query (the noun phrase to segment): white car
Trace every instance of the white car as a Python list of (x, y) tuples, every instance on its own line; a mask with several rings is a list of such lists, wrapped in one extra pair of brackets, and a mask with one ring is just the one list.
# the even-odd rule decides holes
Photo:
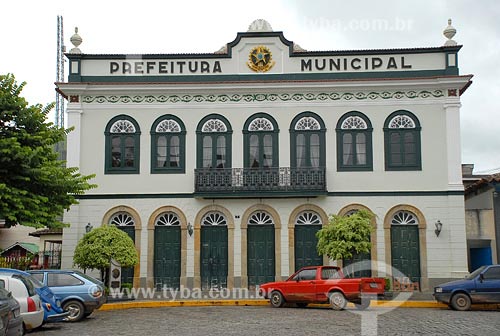
[(23, 275), (17, 274), (10, 275), (0, 275), (0, 287), (4, 288), (12, 293), (12, 295), (19, 303), (21, 316), (23, 320), (23, 325), (25, 330), (31, 330), (41, 326), (43, 322), (44, 312), (41, 304), (41, 300), (36, 291), (34, 286), (31, 280)]

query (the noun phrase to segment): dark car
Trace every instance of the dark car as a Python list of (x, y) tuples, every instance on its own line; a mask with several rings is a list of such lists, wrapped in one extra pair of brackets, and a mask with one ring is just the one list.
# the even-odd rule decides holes
[(69, 312), (63, 310), (61, 304), (60, 299), (56, 297), (50, 288), (39, 281), (29, 273), (21, 270), (6, 268), (0, 268), (0, 274), (21, 274), (25, 276), (29, 277), (33, 284), (37, 293), (40, 297), (42, 301), (42, 306), (44, 309), (44, 318), (43, 323), (55, 322), (59, 322), (64, 320), (69, 314)]
[(105, 303), (106, 297), (104, 294), (104, 285), (101, 281), (75, 270), (59, 270), (52, 269), (48, 270), (33, 270), (28, 272), (45, 285), (47, 285), (61, 301), (62, 308), (70, 312), (67, 320), (71, 322), (76, 322), (90, 315), (94, 310), (100, 308)]
[(447, 282), (435, 287), (433, 295), (437, 301), (447, 304), (453, 309), (462, 311), (469, 310), (472, 304), (479, 304), (500, 303), (500, 265), (491, 265), (478, 268), (464, 279)]
[(0, 288), (0, 334), (8, 336), (18, 336), (24, 334), (23, 325), (23, 320), (20, 314), (20, 306), (17, 300), (13, 297), (11, 293), (3, 288)]

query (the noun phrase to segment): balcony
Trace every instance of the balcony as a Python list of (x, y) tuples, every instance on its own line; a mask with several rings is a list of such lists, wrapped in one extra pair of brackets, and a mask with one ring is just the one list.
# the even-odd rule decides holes
[(195, 169), (195, 196), (209, 198), (253, 197), (312, 197), (326, 194), (326, 189), (325, 168), (302, 168), (277, 167), (260, 169), (250, 168), (208, 169)]

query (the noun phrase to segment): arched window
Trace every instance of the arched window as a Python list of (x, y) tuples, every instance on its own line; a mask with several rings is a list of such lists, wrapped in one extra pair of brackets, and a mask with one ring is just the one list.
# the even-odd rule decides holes
[(155, 226), (180, 226), (180, 220), (177, 214), (174, 212), (169, 211), (162, 214), (156, 219)]
[(105, 174), (139, 173), (140, 141), (140, 130), (136, 121), (130, 117), (125, 115), (121, 115), (115, 117), (108, 122), (105, 131)]
[(157, 119), (153, 124), (151, 130), (151, 173), (185, 173), (185, 136), (186, 132), (182, 121), (176, 117), (171, 115), (166, 115)]
[(243, 129), (244, 139), (244, 164), (246, 168), (265, 168), (278, 167), (278, 130), (276, 121), (270, 116), (264, 113), (257, 113), (248, 119), (245, 124)]
[(135, 225), (135, 221), (133, 217), (127, 212), (119, 212), (115, 214), (110, 218), (110, 224), (115, 225), (120, 227), (127, 226), (133, 226)]
[(296, 221), (296, 225), (322, 225), (322, 221), (321, 218), (318, 213), (317, 213), (313, 211), (303, 211), (297, 216)]
[(231, 168), (231, 139), (232, 131), (229, 122), (223, 117), (219, 115), (209, 115), (202, 119), (198, 125), (197, 132), (198, 141), (197, 164), (197, 168), (212, 169)]
[(256, 211), (250, 216), (248, 221), (248, 225), (274, 225), (274, 220), (270, 214), (265, 211)]
[(391, 220), (391, 225), (418, 225), (418, 219), (412, 212), (408, 211), (401, 210), (401, 211), (396, 212), (393, 216)]
[(340, 171), (373, 171), (372, 138), (372, 127), (369, 119), (362, 113), (357, 111), (353, 111), (345, 114), (341, 117), (337, 124), (336, 130), (337, 136), (337, 169)]
[(201, 225), (206, 226), (227, 226), (227, 220), (223, 213), (217, 211), (213, 211), (208, 213), (202, 218)]
[(415, 115), (408, 111), (401, 110), (392, 113), (386, 120), (384, 125), (385, 143), (385, 166), (386, 170), (421, 170), (421, 149), (420, 134), (421, 128), (418, 120)]
[(290, 140), (291, 150), (290, 154), (292, 167), (301, 168), (306, 168), (311, 167), (315, 168), (324, 167), (326, 162), (325, 157), (325, 134), (326, 130), (323, 121), (318, 116), (311, 112), (304, 112), (293, 118), (290, 129)]

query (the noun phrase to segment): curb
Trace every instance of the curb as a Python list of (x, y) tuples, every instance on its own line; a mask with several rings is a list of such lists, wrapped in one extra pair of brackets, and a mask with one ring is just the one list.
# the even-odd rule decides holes
[[(199, 300), (171, 301), (134, 301), (111, 303), (106, 303), (98, 309), (102, 311), (138, 308), (150, 308), (173, 307), (189, 307), (212, 306), (270, 306), (269, 300), (253, 300)], [(448, 306), (441, 303), (430, 301), (373, 301), (371, 307), (376, 308), (393, 308), (397, 307), (408, 308), (447, 308)], [(317, 305), (310, 305), (317, 307), (328, 307), (328, 304), (319, 304)]]

